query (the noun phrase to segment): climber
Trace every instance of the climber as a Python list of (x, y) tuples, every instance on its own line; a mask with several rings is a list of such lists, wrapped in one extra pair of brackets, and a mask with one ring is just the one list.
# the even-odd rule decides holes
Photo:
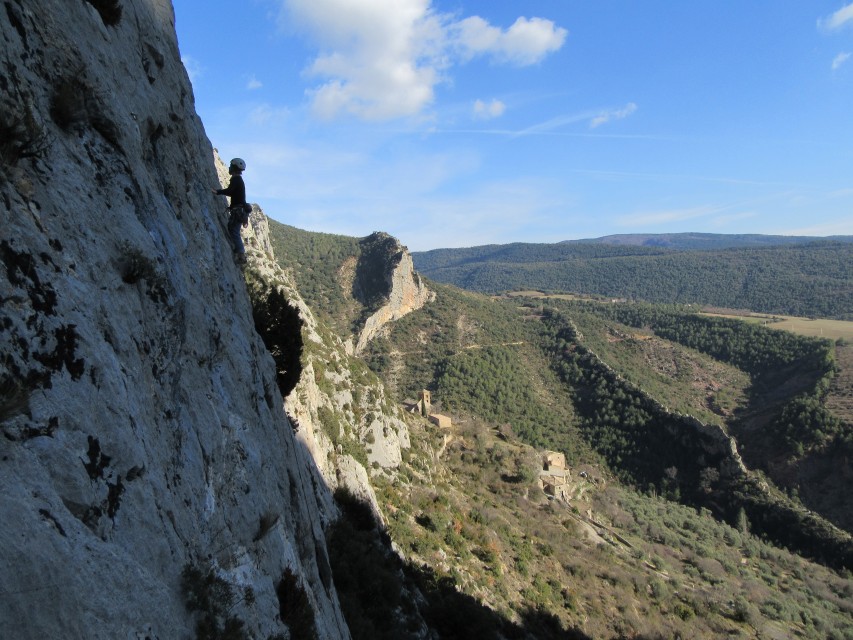
[(230, 161), (229, 172), (231, 177), (228, 187), (224, 189), (211, 189), (215, 194), (230, 196), (230, 205), (227, 210), (229, 214), (227, 226), (230, 240), (233, 249), (236, 262), (242, 264), (246, 262), (245, 249), (241, 237), (240, 228), (248, 226), (248, 216), (251, 211), (251, 206), (246, 203), (245, 185), (241, 174), (247, 168), (244, 160), (240, 158), (235, 158)]

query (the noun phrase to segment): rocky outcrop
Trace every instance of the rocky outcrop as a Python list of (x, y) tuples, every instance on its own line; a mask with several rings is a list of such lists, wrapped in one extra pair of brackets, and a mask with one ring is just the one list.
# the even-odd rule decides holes
[(210, 194), (218, 179), (177, 48), (171, 4), (164, 0), (122, 0), (119, 21), (87, 2), (7, 0), (0, 23), (2, 128), (0, 194), (0, 345), (0, 552), (0, 627), (5, 638), (188, 638), (201, 614), (187, 611), (181, 575), (185, 567), (209, 570), (238, 596), (229, 611), (254, 638), (288, 634), (292, 620), (286, 594), (299, 593), (310, 606), (311, 622), (320, 638), (348, 638), (330, 573), (322, 523), (331, 516), (329, 489), (283, 411), (273, 361), (255, 330), (244, 279), (232, 260), (224, 226), (224, 199)]
[[(243, 233), (249, 262), (248, 269), (260, 282), (277, 288), (298, 311), (302, 324), (303, 343), (302, 370), (298, 383), (285, 400), (286, 411), (298, 427), (297, 437), (314, 459), (323, 483), (333, 489), (344, 488), (371, 504), (378, 517), (382, 518), (369, 478), (371, 472), (394, 475), (402, 460), (402, 450), (411, 447), (408, 427), (399, 408), (388, 398), (383, 384), (362, 362), (348, 353), (347, 345), (333, 332), (322, 325), (300, 295), (290, 274), (277, 264), (270, 240), (268, 220), (261, 209), (255, 207), (248, 226)], [(335, 508), (329, 504), (326, 509)]]
[[(380, 308), (368, 317), (359, 335), (355, 350), (356, 355), (361, 353), (370, 341), (379, 334), (384, 326), (422, 307), (434, 298), (434, 293), (428, 289), (419, 274), (415, 271), (410, 253), (395, 240), (386, 234), (377, 233), (367, 239), (378, 238), (373, 244), (383, 244), (389, 259), (382, 261), (372, 255), (367, 258), (374, 265), (379, 264), (384, 266), (380, 274), (384, 286), (378, 287), (385, 296)], [(388, 248), (389, 241), (393, 245)], [(361, 280), (367, 280), (362, 276)]]

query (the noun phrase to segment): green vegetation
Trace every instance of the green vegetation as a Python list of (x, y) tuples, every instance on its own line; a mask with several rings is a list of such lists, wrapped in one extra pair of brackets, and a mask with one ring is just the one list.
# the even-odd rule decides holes
[[(437, 299), (392, 325), (366, 348), (365, 359), (385, 383), (385, 395), (399, 402), (431, 389), (434, 410), (454, 417), (454, 429), (439, 431), (415, 416), (409, 420), (411, 444), (398, 471), (372, 478), (387, 527), (348, 512), (328, 533), (334, 575), (354, 637), (413, 637), (427, 625), (444, 637), (479, 637), (611, 638), (803, 636), (850, 637), (853, 551), (850, 537), (775, 487), (769, 477), (739, 467), (723, 434), (767, 437), (791, 448), (772, 426), (781, 415), (807, 435), (805, 454), (830, 451), (841, 436), (817, 426), (826, 422), (822, 392), (835, 383), (833, 345), (735, 321), (699, 318), (688, 307), (575, 303), (493, 299), (430, 282)], [(335, 247), (349, 246), (341, 262), (306, 268), (293, 262), (296, 279), (327, 296), (323, 316), (346, 333), (366, 307), (342, 282), (355, 282), (360, 240), (325, 240)], [(571, 468), (567, 502), (547, 499), (537, 481), (542, 455), (528, 445), (566, 452)], [(346, 366), (355, 378), (357, 365), (314, 344), (309, 354), (320, 389), (334, 393)], [(347, 445), (362, 418), (329, 409), (319, 418)], [(640, 259), (666, 253), (626, 247), (623, 255)], [(705, 432), (680, 413), (720, 425)], [(760, 457), (768, 451), (750, 442), (749, 454)], [(822, 567), (785, 550), (783, 546), (826, 564)], [(604, 260), (610, 248), (591, 247)], [(392, 540), (403, 560), (389, 550)]]
[[(615, 475), (632, 486), (690, 504), (710, 506), (718, 517), (734, 524), (742, 508), (754, 521), (757, 530), (806, 554), (846, 566), (851, 559), (849, 539), (780, 494), (770, 499), (759, 483), (749, 479), (733, 486), (735, 478), (719, 472), (733, 464), (726, 443), (701, 434), (678, 412), (693, 414), (738, 434), (738, 417), (757, 410), (781, 413), (784, 404), (798, 393), (809, 392), (834, 369), (831, 345), (826, 341), (779, 332), (733, 320), (701, 317), (679, 307), (568, 302), (554, 302), (561, 312), (505, 301), (491, 300), (439, 287), (436, 302), (396, 324), (390, 335), (371, 346), (370, 362), (391, 384), (393, 370), (399, 388), (401, 378), (417, 382), (404, 390), (411, 397), (417, 388), (432, 388), (434, 402), (460, 420), (475, 416), (512, 427), (525, 442), (565, 452), (571, 461), (597, 459), (588, 446), (604, 458)], [(715, 366), (727, 382), (709, 396), (694, 390), (696, 378)], [(653, 372), (667, 363), (661, 352), (666, 352), (675, 370), (661, 376)], [(773, 442), (772, 430), (749, 430)], [(581, 339), (571, 318), (576, 318), (587, 332)], [(656, 341), (657, 350), (648, 351), (643, 336)], [(610, 356), (614, 369), (601, 361), (598, 351)], [(641, 338), (634, 340), (630, 326), (640, 329)], [(762, 452), (761, 446), (749, 446), (751, 456)], [(690, 364), (680, 380), (677, 367)]]
[[(690, 431), (679, 416), (667, 412), (639, 388), (629, 383), (602, 362), (582, 344), (572, 323), (558, 313), (546, 313), (544, 323), (551, 333), (551, 350), (554, 368), (570, 390), (580, 421), (581, 430), (594, 448), (604, 456), (613, 471), (624, 481), (678, 500), (685, 498), (699, 499), (700, 472), (705, 469), (714, 469), (725, 459), (725, 452), (720, 452), (713, 456), (705, 452), (703, 439), (697, 434), (685, 437)], [(696, 463), (700, 459), (705, 461), (702, 465)]]
[[(277, 381), (281, 397), (286, 397), (298, 383), (302, 369), (301, 361), (303, 347), (302, 330), (302, 322), (297, 308), (291, 305), (280, 288), (266, 284), (257, 274), (247, 271), (247, 283), (252, 304), (252, 310), (255, 327), (273, 358), (276, 364)], [(278, 403), (270, 402), (271, 407)]]
[[(50, 115), (54, 122), (67, 133), (76, 133), (88, 127), (98, 132), (104, 140), (115, 148), (120, 148), (121, 132), (118, 126), (104, 109), (104, 99), (86, 76), (83, 67), (66, 70), (53, 87), (50, 105)], [(163, 133), (161, 129), (149, 135), (155, 137)]]
[(848, 286), (853, 277), (853, 243), (816, 242), (812, 244), (756, 248), (743, 248), (715, 251), (682, 251), (634, 246), (564, 243), (551, 245), (520, 244), (439, 250), (413, 254), (416, 268), (429, 278), (476, 291), (495, 292), (531, 289), (554, 292), (573, 292), (662, 303), (695, 303), (801, 316), (853, 319), (853, 290)]
[(399, 561), (379, 536), (379, 525), (369, 505), (360, 501), (347, 490), (339, 489), (334, 495), (343, 515), (326, 533), (335, 585), (350, 632), (355, 640), (395, 640), (415, 637), (411, 630), (407, 628), (406, 611), (410, 613), (416, 608), (409, 593), (404, 590)]
[[(16, 115), (4, 105), (0, 112), (0, 166), (6, 170), (11, 167), (16, 166), (22, 159), (43, 157), (47, 152), (52, 142), (51, 138), (34, 116), (32, 108), (28, 105), (24, 105), (22, 113)], [(0, 171), (0, 180), (6, 180), (5, 176)]]
[(359, 239), (331, 234), (307, 232), (269, 219), (270, 237), (277, 260), (282, 267), (292, 272), (301, 295), (311, 309), (334, 327), (344, 331), (349, 330), (349, 325), (360, 312), (360, 307), (352, 297), (352, 280), (359, 249)]
[(595, 313), (582, 311), (580, 306), (572, 305), (570, 316), (572, 321), (582, 335), (585, 347), (595, 353), (597, 357), (617, 371), (624, 379), (674, 412), (692, 415), (707, 423), (722, 424), (738, 410), (746, 406), (751, 382), (750, 375), (732, 365), (727, 364), (701, 352), (657, 336), (650, 330), (631, 327)]
[(832, 367), (832, 350), (830, 341), (796, 335), (788, 332), (772, 331), (765, 327), (733, 319), (702, 316), (682, 307), (667, 305), (629, 304), (603, 304), (570, 302), (560, 304), (561, 309), (578, 309), (623, 323), (636, 328), (648, 328), (661, 337), (707, 354), (717, 359), (731, 364), (753, 375), (762, 375), (793, 364), (806, 371), (818, 370), (825, 371)]
[[(532, 372), (519, 361), (523, 352), (520, 347), (492, 346), (479, 349), (467, 351), (441, 361), (438, 365), (436, 379), (436, 397), (441, 399), (443, 410), (456, 414), (477, 416), (496, 424), (508, 424), (517, 435), (534, 446), (554, 446), (559, 439), (566, 434), (566, 428), (573, 420), (570, 406), (549, 407), (537, 397), (536, 388), (530, 384)], [(562, 449), (570, 448), (570, 441), (564, 441)]]
[[(187, 610), (196, 614), (196, 640), (245, 640), (249, 637), (246, 633), (244, 621), (232, 614), (232, 610), (237, 603), (232, 585), (217, 575), (212, 567), (201, 568), (188, 563), (181, 573), (181, 590)], [(241, 600), (250, 605), (254, 603), (254, 592), (247, 586)]]
[(618, 321), (636, 328), (644, 328), (658, 336), (707, 354), (752, 374), (752, 405), (785, 402), (785, 397), (778, 397), (778, 387), (787, 387), (789, 395), (797, 394), (785, 404), (768, 433), (773, 439), (778, 435), (787, 446), (787, 453), (801, 456), (806, 449), (827, 446), (836, 439), (847, 436), (841, 421), (824, 407), (824, 399), (837, 370), (834, 344), (828, 340), (803, 336), (733, 319), (697, 315), (678, 308), (654, 305), (563, 302), (554, 303), (567, 310), (581, 310), (587, 314)]
[(281, 578), (276, 586), (276, 593), (279, 603), (279, 614), (281, 619), (289, 628), (290, 638), (302, 640), (316, 640), (317, 636), (315, 615), (305, 590), (299, 578), (288, 568), (283, 573)]
[[(812, 236), (784, 236), (760, 234), (722, 234), (686, 232), (666, 234), (619, 234), (592, 239), (568, 241), (572, 243), (643, 246), (684, 250), (715, 250), (750, 247), (766, 247), (792, 244), (797, 245), (811, 244), (820, 240)], [(853, 236), (833, 236), (829, 240), (843, 242), (853, 241)]]
[(142, 249), (133, 246), (127, 241), (123, 241), (121, 245), (119, 269), (123, 283), (135, 284), (141, 280), (145, 282), (147, 295), (156, 303), (164, 303), (168, 298), (169, 282), (155, 261), (150, 258)]
[[(658, 497), (631, 491), (617, 484), (573, 476), (571, 503), (549, 501), (533, 484), (517, 481), (509, 471), (537, 459), (533, 451), (497, 434), (488, 423), (472, 420), (461, 426), (441, 462), (422, 469), (429, 482), (417, 480), (419, 473), (408, 474), (409, 481), (376, 483), (381, 505), (387, 505), (388, 534), (406, 557), (405, 576), (415, 578), (413, 567), (421, 567), (419, 585), (446, 585), (446, 593), (467, 594), (519, 626), (509, 626), (472, 609), (444, 613), (442, 637), (465, 637), (473, 615), (486, 630), (501, 630), (508, 637), (572, 638), (749, 637), (793, 632), (805, 637), (850, 637), (853, 585), (849, 575), (841, 576), (774, 547), (751, 533), (745, 515), (739, 528), (717, 521), (708, 510), (686, 507)], [(424, 433), (413, 432), (412, 470), (430, 458)], [(593, 466), (581, 465), (591, 476), (599, 474)], [(439, 603), (458, 606), (465, 603), (440, 599)], [(430, 607), (438, 594), (428, 592)], [(498, 637), (485, 631), (477, 637)]]
[(783, 438), (791, 450), (802, 456), (805, 448), (821, 448), (827, 446), (833, 439), (842, 434), (843, 423), (825, 407), (822, 399), (817, 395), (800, 395), (786, 405), (774, 426), (774, 431)]

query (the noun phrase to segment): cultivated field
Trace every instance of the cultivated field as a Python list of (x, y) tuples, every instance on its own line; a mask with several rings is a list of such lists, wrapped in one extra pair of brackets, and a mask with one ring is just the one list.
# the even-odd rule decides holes
[(834, 340), (841, 338), (847, 341), (853, 341), (853, 322), (847, 321), (824, 319), (815, 319), (787, 316), (771, 316), (767, 314), (728, 312), (704, 312), (703, 315), (735, 318), (751, 322), (760, 323), (770, 328), (786, 330), (802, 335), (817, 337), (822, 337)]

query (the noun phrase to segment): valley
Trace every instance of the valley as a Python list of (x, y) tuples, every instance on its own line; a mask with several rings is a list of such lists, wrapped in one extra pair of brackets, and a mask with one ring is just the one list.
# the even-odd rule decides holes
[[(702, 234), (634, 235), (555, 244), (513, 243), (411, 254), (399, 240), (380, 230), (361, 237), (312, 232), (274, 222), (253, 202), (245, 223), (226, 207), (226, 186), (245, 168), (250, 197), (263, 192), (262, 175), (271, 176), (290, 198), (304, 185), (313, 221), (331, 193), (357, 181), (356, 163), (373, 175), (358, 188), (370, 197), (369, 213), (405, 220), (402, 192), (389, 187), (412, 168), (419, 201), (437, 156), (411, 155), (387, 174), (366, 155), (347, 152), (345, 124), (328, 143), (346, 177), (341, 184), (319, 170), (311, 144), (295, 155), (301, 171), (286, 171), (239, 131), (247, 109), (227, 109), (229, 133), (221, 143), (242, 145), (230, 169), (207, 139), (219, 118), (203, 123), (196, 108), (209, 88), (234, 100), (221, 47), (205, 19), (220, 15), (151, 0), (7, 1), (0, 32), (4, 56), (0, 151), (3, 234), (0, 245), (0, 634), (5, 638), (129, 638), (219, 640), (597, 640), (853, 638), (853, 351), (843, 325), (792, 317), (853, 321), (853, 239)], [(370, 9), (363, 34), (405, 36), (404, 23), (423, 36), (449, 37), (458, 17), (431, 12), (426, 3), (347, 3)], [(197, 26), (218, 60), (206, 78), (176, 26)], [(707, 309), (749, 309), (766, 317), (748, 320), (698, 314)], [(372, 147), (395, 162), (416, 136)], [(279, 102), (282, 130), (299, 133), (289, 99)], [(433, 62), (402, 57), (391, 67), (427, 71)], [(474, 159), (465, 152), (446, 166), (448, 179)], [(496, 212), (470, 199), (471, 223)], [(387, 50), (371, 36), (365, 40), (387, 70)], [(270, 8), (246, 4), (238, 14), (271, 16)], [(429, 20), (387, 22), (400, 9)], [(525, 183), (514, 156), (510, 191)], [(279, 128), (271, 121), (252, 125), (266, 138)], [(465, 238), (464, 229), (440, 228), (429, 232)], [(535, 35), (545, 22), (517, 22)], [(348, 201), (348, 225), (361, 207)]]
[[(440, 429), (419, 416), (407, 416), (412, 441), (397, 470), (370, 473), (384, 521), (351, 534), (335, 572), (349, 572), (350, 555), (370, 556), (388, 568), (378, 574), (403, 589), (394, 606), (417, 609), (445, 637), (617, 638), (694, 637), (789, 637), (842, 634), (853, 628), (853, 610), (845, 601), (853, 592), (850, 505), (843, 492), (848, 429), (844, 426), (818, 441), (779, 438), (779, 416), (794, 398), (828, 389), (841, 425), (850, 423), (841, 403), (850, 378), (831, 343), (724, 318), (705, 318), (683, 307), (590, 302), (578, 296), (542, 296), (527, 292), (495, 299), (428, 281), (435, 297), (421, 308), (384, 327), (361, 355), (399, 403), (430, 389), (434, 412), (452, 416), (453, 427)], [(322, 283), (287, 259), (299, 286), (326, 303), (317, 310), (334, 327), (358, 327), (328, 309), (343, 309), (349, 291), (331, 276)], [(380, 605), (353, 590), (348, 617), (357, 620), (353, 637), (416, 637), (413, 618), (409, 629), (377, 627), (392, 611), (364, 612)], [(544, 450), (564, 452), (571, 477), (566, 500), (548, 498), (538, 483)], [(306, 233), (270, 223), (275, 245), (291, 256), (309, 241)], [(426, 607), (405, 600), (412, 589), (426, 597)], [(376, 584), (367, 593), (381, 592), (388, 585)]]

